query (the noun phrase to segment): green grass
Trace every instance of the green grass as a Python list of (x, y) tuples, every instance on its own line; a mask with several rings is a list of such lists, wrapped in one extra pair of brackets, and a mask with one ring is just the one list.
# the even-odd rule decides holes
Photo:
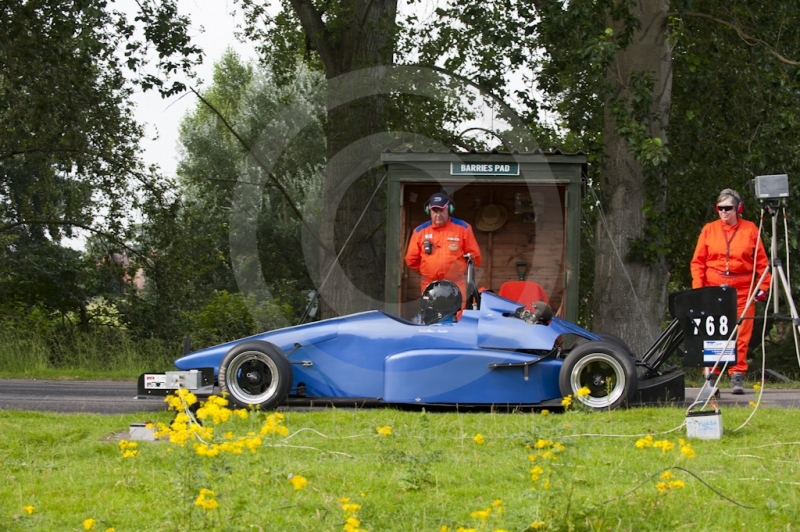
[[(543, 522), (547, 530), (787, 530), (800, 520), (800, 418), (778, 409), (760, 409), (747, 427), (733, 432), (752, 410), (731, 408), (722, 413), (726, 433), (721, 440), (687, 440), (697, 455), (692, 459), (680, 452), (679, 438), (685, 438), (685, 428), (662, 434), (681, 425), (685, 412), (671, 408), (643, 408), (603, 413), (568, 412), (564, 414), (498, 413), (430, 413), (384, 409), (361, 411), (340, 409), (285, 413), (289, 437), (267, 436), (258, 451), (202, 458), (190, 449), (165, 442), (139, 442), (139, 455), (124, 459), (117, 441), (107, 441), (134, 422), (171, 420), (171, 413), (117, 416), (0, 412), (0, 467), (5, 479), (0, 485), (0, 530), (83, 530), (83, 519), (97, 519), (96, 530), (135, 531), (164, 530), (297, 530), (342, 531), (346, 516), (338, 499), (345, 497), (358, 504), (359, 529), (373, 531), (438, 531), (443, 526), (489, 531), (524, 531), (534, 522)], [(217, 438), (229, 429), (239, 436), (259, 428), (264, 414), (251, 413), (249, 421), (236, 419), (217, 429)], [(686, 487), (658, 492), (659, 473), (670, 467), (682, 467), (671, 471)], [(540, 438), (565, 445), (555, 461), (543, 458), (534, 446)], [(635, 442), (647, 433), (676, 445), (671, 451), (636, 447)], [(206, 512), (194, 504), (201, 488), (214, 489), (219, 508)], [(290, 475), (303, 475), (309, 484), (297, 491), (287, 480)], [(470, 513), (494, 507), (486, 522)], [(376, 427), (391, 425), (391, 436), (379, 436)], [(532, 481), (531, 469), (540, 464), (544, 473)], [(476, 433), (484, 436), (485, 444), (475, 443)], [(30, 515), (22, 510), (27, 504), (36, 508)], [(724, 495), (752, 510), (725, 500)], [(503, 513), (492, 503), (501, 500)]]
[(173, 369), (172, 363), (180, 354), (179, 348), (154, 339), (150, 340), (133, 339), (123, 330), (109, 330), (85, 333), (69, 331), (58, 334), (43, 334), (34, 330), (0, 327), (0, 377), (6, 378), (73, 379), (134, 379), (146, 371), (162, 371)]

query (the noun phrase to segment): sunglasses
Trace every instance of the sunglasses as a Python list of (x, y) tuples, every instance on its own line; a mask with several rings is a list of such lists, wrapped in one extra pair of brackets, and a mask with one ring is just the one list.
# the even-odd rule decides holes
[(734, 207), (736, 206), (726, 205), (717, 205), (716, 207), (717, 211), (723, 211), (727, 212), (731, 211), (736, 208)]

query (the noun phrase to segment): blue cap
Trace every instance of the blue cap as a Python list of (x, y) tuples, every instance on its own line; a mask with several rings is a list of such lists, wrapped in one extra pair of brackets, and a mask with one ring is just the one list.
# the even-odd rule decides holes
[(431, 208), (440, 208), (442, 209), (447, 208), (450, 203), (449, 197), (443, 193), (439, 192), (432, 195), (428, 201), (428, 206)]

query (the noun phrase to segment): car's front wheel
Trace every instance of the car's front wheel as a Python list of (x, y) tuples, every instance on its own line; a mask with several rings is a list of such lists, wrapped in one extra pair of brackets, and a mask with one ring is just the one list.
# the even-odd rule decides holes
[[(634, 359), (618, 345), (608, 341), (590, 341), (574, 348), (566, 357), (559, 374), (559, 385), (562, 396), (572, 395), (573, 399), (593, 409), (612, 409), (632, 403), (639, 383)], [(581, 396), (577, 391), (586, 387), (590, 393)]]
[(254, 405), (264, 409), (272, 409), (284, 402), (291, 388), (293, 377), (291, 362), (277, 346), (263, 341), (248, 341), (235, 346), (226, 354), (220, 366), (218, 379), (221, 391), (228, 394), (229, 400), (240, 407)]

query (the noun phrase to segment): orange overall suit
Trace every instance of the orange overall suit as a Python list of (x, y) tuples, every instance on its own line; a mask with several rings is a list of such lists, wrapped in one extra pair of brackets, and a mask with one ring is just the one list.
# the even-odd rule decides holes
[[(702, 230), (690, 265), (692, 278), (692, 288), (727, 285), (737, 289), (737, 318), (741, 317), (746, 305), (752, 282), (757, 282), (769, 264), (757, 226), (748, 220), (739, 219), (735, 225), (727, 225), (721, 219), (706, 224)], [(753, 319), (755, 315), (755, 305), (751, 304), (738, 329), (737, 344), (737, 363), (728, 369), (729, 374), (736, 372), (746, 373), (748, 367), (746, 359), (749, 344), (753, 329)], [(768, 290), (771, 280), (771, 276), (768, 272), (759, 289)], [(754, 264), (756, 269), (755, 281), (752, 280)], [(754, 259), (757, 245), (758, 251)]]
[[(481, 262), (481, 254), (471, 226), (462, 220), (450, 217), (447, 223), (440, 227), (435, 226), (431, 221), (427, 221), (416, 228), (411, 237), (405, 257), (405, 261), (409, 268), (419, 271), (421, 276), (420, 293), (433, 281), (445, 279), (454, 282), (462, 292), (462, 305), (466, 303), (466, 278), (467, 264), (462, 255), (472, 254), (474, 258), (474, 265), (478, 266)], [(429, 242), (430, 254), (425, 251), (425, 241)]]

